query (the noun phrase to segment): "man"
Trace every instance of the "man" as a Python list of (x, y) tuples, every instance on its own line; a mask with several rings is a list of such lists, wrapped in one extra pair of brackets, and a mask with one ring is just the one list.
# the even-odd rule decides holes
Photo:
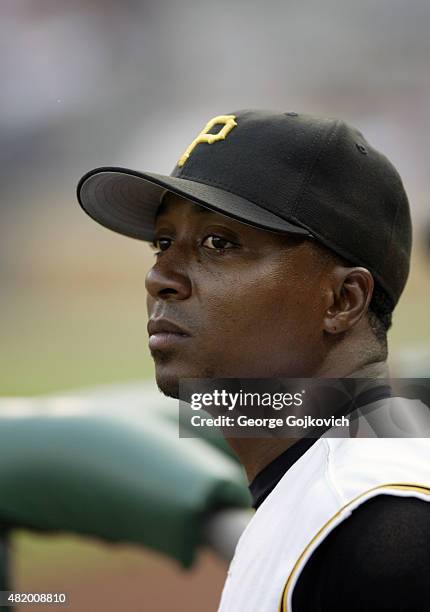
[[(386, 333), (408, 275), (411, 243), (410, 211), (401, 180), (391, 163), (365, 141), (360, 133), (343, 122), (292, 113), (241, 111), (213, 118), (183, 153), (170, 177), (115, 168), (98, 168), (82, 178), (77, 191), (81, 206), (99, 222), (115, 231), (155, 243), (156, 260), (147, 277), (149, 346), (155, 362), (158, 387), (166, 394), (177, 398), (181, 378), (333, 378), (352, 377), (377, 379), (386, 375)], [(430, 562), (430, 477), (428, 440), (332, 439), (324, 436), (319, 439), (235, 438), (229, 440), (246, 470), (257, 511), (238, 544), (220, 604), (221, 612), (329, 611), (338, 610), (424, 610), (430, 593), (427, 579)], [(377, 390), (364, 404), (376, 405), (383, 398)]]

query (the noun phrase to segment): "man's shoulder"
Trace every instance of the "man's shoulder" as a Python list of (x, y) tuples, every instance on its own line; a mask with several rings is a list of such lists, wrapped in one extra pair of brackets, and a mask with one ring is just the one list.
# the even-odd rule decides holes
[(340, 494), (342, 498), (348, 500), (355, 496), (357, 490), (367, 490), (384, 485), (399, 485), (403, 484), (418, 485), (430, 489), (430, 469), (428, 459), (430, 455), (430, 438), (365, 438), (333, 439), (327, 438), (325, 441), (328, 449), (327, 456), (327, 471), (328, 477), (332, 484)]
[[(343, 610), (391, 611), (417, 609), (414, 605), (428, 598), (430, 589), (427, 577), (430, 566), (430, 548), (424, 544), (430, 540), (430, 505), (419, 498), (384, 496), (373, 497), (353, 511), (350, 516), (336, 527), (318, 547), (304, 566), (294, 591), (293, 608), (299, 612), (310, 611), (317, 602), (320, 612)], [(415, 589), (410, 589), (412, 581)]]
[(361, 460), (366, 457), (372, 462), (376, 461), (386, 463), (393, 463), (400, 459), (398, 452), (404, 452), (409, 456), (418, 457), (423, 453), (428, 453), (430, 446), (430, 438), (393, 437), (382, 438), (372, 437), (348, 437), (338, 438), (327, 435), (324, 440), (328, 450), (330, 461), (340, 464), (347, 462), (348, 465), (357, 459)]

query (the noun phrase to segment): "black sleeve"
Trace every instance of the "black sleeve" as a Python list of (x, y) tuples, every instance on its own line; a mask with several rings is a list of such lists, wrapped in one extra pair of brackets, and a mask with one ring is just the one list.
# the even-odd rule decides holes
[(430, 609), (430, 503), (411, 497), (380, 495), (366, 502), (354, 511), (351, 516), (333, 530), (311, 556), (300, 576), (293, 593), (293, 612), (423, 612)]

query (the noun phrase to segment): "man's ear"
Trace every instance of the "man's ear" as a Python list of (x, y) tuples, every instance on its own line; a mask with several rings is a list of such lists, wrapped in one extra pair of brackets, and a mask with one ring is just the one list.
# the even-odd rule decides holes
[(345, 332), (353, 328), (367, 311), (372, 296), (374, 285), (374, 281), (372, 275), (367, 269), (360, 267), (349, 268), (338, 265), (331, 270), (330, 279), (330, 303), (326, 311), (324, 322), (324, 328), (327, 333), (334, 334)]

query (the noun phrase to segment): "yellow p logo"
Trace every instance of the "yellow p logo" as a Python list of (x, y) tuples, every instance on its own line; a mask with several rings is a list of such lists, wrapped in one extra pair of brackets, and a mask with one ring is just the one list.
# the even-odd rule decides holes
[[(213, 118), (208, 122), (204, 128), (187, 148), (181, 157), (178, 162), (178, 166), (183, 166), (189, 157), (194, 148), (200, 143), (206, 143), (211, 144), (214, 142), (225, 139), (228, 133), (237, 125), (236, 118), (234, 115), (221, 115)], [(216, 124), (224, 124), (221, 130), (215, 134), (210, 134), (208, 133)]]

